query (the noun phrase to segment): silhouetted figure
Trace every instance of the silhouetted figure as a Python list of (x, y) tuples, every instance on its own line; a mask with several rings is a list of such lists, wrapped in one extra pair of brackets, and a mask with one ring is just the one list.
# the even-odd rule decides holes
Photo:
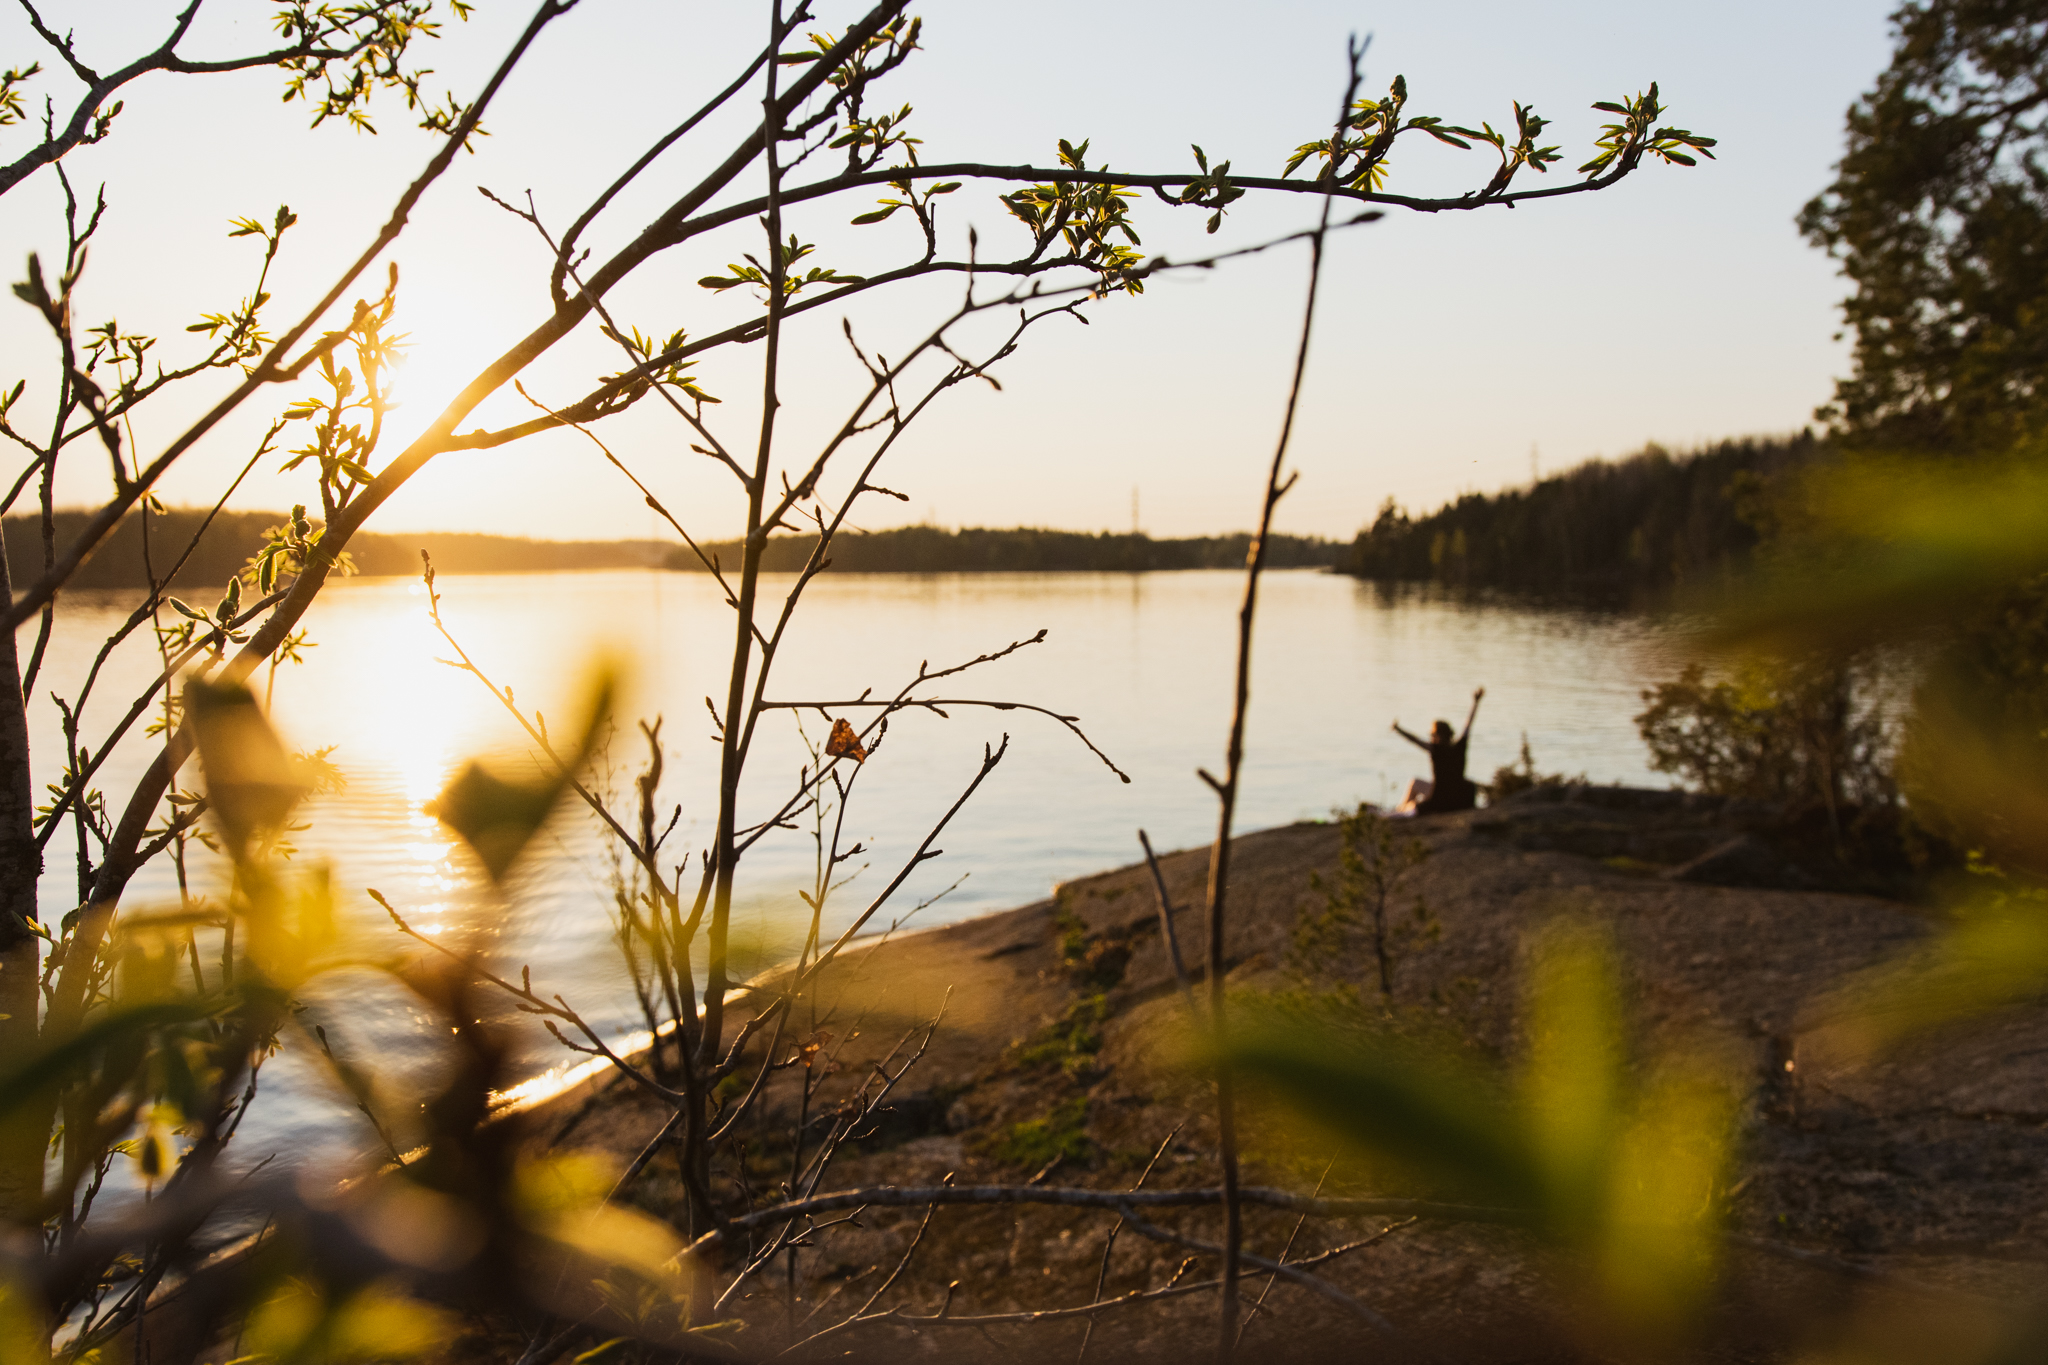
[(1412, 779), (1397, 810), (1431, 814), (1470, 810), (1476, 805), (1477, 788), (1465, 776), (1467, 744), (1485, 688), (1476, 688), (1464, 732), (1454, 737), (1450, 723), (1440, 719), (1433, 724), (1430, 739), (1426, 740), (1406, 730), (1396, 720), (1392, 727), (1395, 733), (1427, 751), (1430, 757), (1432, 776), (1431, 780)]

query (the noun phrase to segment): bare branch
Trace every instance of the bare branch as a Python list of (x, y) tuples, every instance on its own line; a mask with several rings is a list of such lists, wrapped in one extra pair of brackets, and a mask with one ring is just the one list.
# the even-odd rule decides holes
[[(1117, 1237), (1126, 1220), (1120, 1216), (1105, 1238), (1093, 1299), (1096, 1304), (1101, 1302)], [(1171, 1130), (1155, 1150), (1131, 1188), (1135, 1191), (1141, 1189), (1158, 1163), (1162, 1159), (1185, 1125), (1185, 1120)], [(1083, 1365), (1096, 1321), (1091, 1316), (1076, 1355), (1076, 1365)]]
[[(1207, 887), (1208, 941), (1209, 1033), (1219, 1048), (1225, 1041), (1227, 1026), (1225, 966), (1227, 902), (1232, 829), (1242, 770), (1245, 728), (1249, 707), (1253, 633), (1259, 584), (1266, 558), (1273, 511), (1283, 492), (1283, 468), (1304, 378), (1333, 199), (1325, 192), (1317, 228), (1310, 236), (1311, 261), (1299, 341), (1281, 429), (1268, 472), (1257, 533), (1252, 545), (1239, 621), (1233, 709), (1227, 740), (1225, 777), (1219, 780), (1203, 769), (1199, 773), (1218, 798), (1218, 830), (1212, 849)], [(1215, 1072), (1221, 1173), (1225, 1190), (1224, 1289), (1221, 1304), (1218, 1360), (1228, 1365), (1239, 1330), (1238, 1278), (1243, 1222), (1237, 1198), (1238, 1166), (1233, 1077), (1227, 1064), (1219, 1062)], [(1348, 42), (1349, 76), (1337, 118), (1334, 145), (1340, 145), (1359, 83), (1363, 48), (1354, 36)], [(1336, 157), (1321, 187), (1333, 192)]]
[(1029, 703), (988, 699), (956, 698), (900, 698), (876, 699), (863, 698), (815, 701), (765, 701), (760, 704), (763, 710), (779, 709), (816, 710), (880, 707), (891, 713), (907, 710), (927, 710), (945, 716), (942, 708), (950, 706), (986, 708), (1003, 711), (1026, 711), (1046, 716), (1060, 723), (1126, 784), (1131, 778), (1093, 743), (1078, 724), (1079, 718)]
[(344, 333), (331, 333), (291, 367), (283, 359), (407, 225), (411, 212), (429, 187), (445, 172), (495, 94), (545, 26), (573, 6), (576, 0), (544, 0), (522, 35), (422, 174), (408, 187), (374, 240), (301, 320), (276, 341), (240, 384), (176, 439), (122, 491), (93, 515), (57, 565), (19, 596), (6, 615), (3, 628), (12, 629), (40, 609), (108, 535), (120, 518), (189, 448), (263, 385), (292, 377), (306, 364), (339, 343)]
[[(1287, 1265), (1243, 1252), (1241, 1248), (1230, 1258), (1287, 1279), (1335, 1303), (1391, 1340), (1420, 1352), (1420, 1343), (1400, 1331), (1381, 1314), (1347, 1293), (1296, 1266)], [(1211, 1255), (1225, 1256), (1225, 1249), (1163, 1228), (1134, 1213), (1125, 1213), (1125, 1221), (1135, 1231), (1151, 1239)], [(1225, 1294), (1229, 1293), (1234, 1279), (1227, 1273), (1224, 1278)], [(1236, 1324), (1233, 1319), (1231, 1343), (1235, 1342)], [(1424, 1353), (1424, 1358), (1435, 1359), (1432, 1354)]]
[(1177, 911), (1173, 904), (1157, 859), (1145, 830), (1139, 829), (1138, 835), (1155, 888), (1157, 908), (1161, 926), (1162, 937), (1167, 946), (1177, 985), (1192, 1021), (1200, 1025), (1200, 1012), (1182, 956), (1173, 919)]
[(822, 953), (803, 976), (790, 989), (799, 990), (819, 973), (859, 932), (892, 895), (915, 868), (928, 859), (939, 855), (930, 845), (969, 799), (989, 773), (1000, 763), (1007, 752), (1009, 736), (1005, 733), (999, 746), (991, 751), (985, 744), (983, 761), (967, 788), (926, 836), (912, 856), (889, 884), (826, 951)]
[[(1224, 1203), (1224, 1191), (1219, 1187), (1189, 1189), (1124, 1191), (1010, 1184), (947, 1186), (871, 1186), (796, 1199), (737, 1215), (728, 1220), (730, 1233), (863, 1205), (879, 1207), (921, 1206), (928, 1203), (1001, 1205), (1032, 1204), (1104, 1209), (1120, 1213), (1141, 1208), (1213, 1207)], [(1245, 1186), (1239, 1192), (1244, 1203), (1321, 1217), (1412, 1217), (1450, 1222), (1526, 1226), (1540, 1219), (1538, 1211), (1397, 1198), (1314, 1198), (1271, 1187)], [(699, 1253), (718, 1245), (727, 1233), (712, 1232), (701, 1235), (690, 1246), (689, 1253)]]

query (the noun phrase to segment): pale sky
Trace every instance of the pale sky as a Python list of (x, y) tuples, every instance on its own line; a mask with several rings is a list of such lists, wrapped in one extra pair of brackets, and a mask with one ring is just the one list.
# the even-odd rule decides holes
[[(925, 161), (1052, 162), (1056, 139), (1093, 139), (1090, 162), (1158, 172), (1190, 169), (1189, 142), (1247, 174), (1276, 174), (1293, 145), (1324, 134), (1341, 90), (1344, 35), (1369, 32), (1368, 90), (1406, 74), (1412, 112), (1503, 127), (1517, 98), (1549, 117), (1566, 160), (1547, 179), (1570, 179), (1602, 117), (1586, 107), (1661, 82), (1669, 122), (1720, 138), (1719, 159), (1691, 171), (1651, 164), (1606, 193), (1435, 218), (1396, 211), (1334, 246), (1294, 454), (1303, 479), (1279, 516), (1282, 529), (1348, 538), (1388, 495), (1417, 510), (1596, 457), (1802, 427), (1847, 363), (1835, 306), (1846, 285), (1791, 221), (1839, 156), (1844, 111), (1888, 60), (1887, 2), (1393, 5), (1287, 0), (1255, 6), (1047, 0), (1028, 6), (932, 0), (922, 52), (877, 97), (911, 105)], [(1005, 388), (955, 391), (905, 439), (879, 478), (910, 501), (869, 504), (856, 522), (1128, 529), (1134, 488), (1145, 530), (1178, 536), (1246, 527), (1277, 428), (1305, 281), (1306, 253), (1293, 248), (1095, 305), (1092, 325), (1043, 329), (997, 371)], [(417, 342), (404, 382), (414, 426), (545, 313), (545, 254), (527, 227), (484, 202), (475, 186), (534, 198), (556, 225), (735, 71), (766, 25), (753, 4), (586, 0), (550, 32), (484, 122), (493, 135), (434, 188), (398, 246), (401, 321)], [(433, 149), (393, 100), (378, 104), (379, 137), (306, 127), (303, 106), (279, 104), (279, 72), (217, 78), (150, 77), (130, 87), (112, 138), (65, 163), (85, 193), (104, 181), (111, 207), (82, 292), (84, 318), (157, 334), (173, 358), (192, 348), (184, 325), (240, 296), (255, 252), (224, 237), (228, 218), (290, 206), (301, 215), (272, 281), (283, 310), (312, 296), (366, 240)], [(473, 529), (562, 538), (650, 535), (650, 513), (580, 436), (557, 432), (512, 449), (443, 455), (372, 523), (382, 529)], [(705, 537), (733, 535), (738, 506), (727, 483), (651, 408), (598, 430)], [(730, 234), (657, 259), (613, 298), (623, 317), (649, 331), (715, 331), (738, 307), (694, 286), (754, 243)], [(796, 445), (833, 425), (855, 379), (835, 314), (821, 309), (791, 335), (785, 428)], [(1305, 226), (1315, 207), (1304, 197), (1241, 204), (1216, 239), (1202, 237), (1200, 216), (1140, 201), (1144, 248), (1180, 257)], [(44, 8), (55, 27), (76, 27), (85, 58), (111, 68), (159, 41), (176, 3), (99, 0)], [(470, 91), (527, 19), (529, 4), (480, 0), (477, 19), (434, 46), (430, 87)], [(795, 221), (828, 265), (870, 272), (915, 249), (912, 225), (844, 226), (866, 204), (841, 202)], [(170, 502), (210, 502), (264, 424), (298, 392), (278, 389), (187, 459), (161, 488)], [(3, 200), (0, 259), (12, 283), (27, 251), (61, 252), (58, 184), (47, 169)], [(883, 350), (926, 326), (956, 295), (952, 280), (861, 302), (852, 319)], [(704, 367), (725, 439), (750, 445), (759, 348), (742, 348)], [(1453, 194), (1485, 182), (1490, 152), (1421, 152), (1396, 156), (1390, 190)], [(186, 50), (203, 56), (260, 42), (273, 7), (261, 0), (211, 0)], [(27, 306), (5, 299), (0, 385), (47, 383), (50, 341)], [(592, 235), (600, 253), (625, 239), (717, 149), (669, 160)], [(601, 343), (585, 343), (531, 372), (536, 396), (564, 402), (617, 362)], [(975, 224), (992, 254), (1022, 237), (985, 182), (951, 202), (953, 232)], [(268, 509), (311, 498), (311, 479), (270, 465), (234, 501)], [(138, 424), (148, 454), (213, 393), (193, 388)], [(12, 10), (0, 16), (0, 66), (50, 59)], [(61, 499), (81, 503), (101, 493), (105, 458), (79, 445)], [(825, 23), (839, 27), (861, 7), (823, 0)], [(74, 86), (46, 73), (29, 92), (66, 97)], [(483, 410), (483, 421), (524, 415), (516, 398)], [(0, 131), (9, 159), (30, 139), (20, 126)]]

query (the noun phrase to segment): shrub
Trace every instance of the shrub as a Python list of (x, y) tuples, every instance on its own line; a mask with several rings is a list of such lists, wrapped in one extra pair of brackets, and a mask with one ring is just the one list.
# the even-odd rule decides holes
[(1892, 806), (1897, 794), (1890, 770), (1891, 734), (1872, 695), (1874, 682), (1866, 666), (1814, 658), (1745, 662), (1731, 677), (1709, 682), (1702, 664), (1689, 664), (1678, 678), (1642, 692), (1646, 707), (1635, 719), (1656, 771), (1675, 774), (1706, 793), (1781, 803), (1796, 809)]
[(2002, 592), (1950, 636), (1921, 679), (1902, 730), (1897, 769), (1917, 825), (1958, 847), (1979, 847), (1995, 860), (2040, 876), (2048, 867), (2039, 830), (2040, 801), (2032, 792), (2048, 773), (2048, 577), (2037, 577)]
[(1496, 804), (1522, 792), (1577, 783), (1583, 785), (1588, 780), (1583, 773), (1574, 778), (1555, 773), (1540, 773), (1536, 770), (1526, 730), (1522, 733), (1518, 760), (1513, 763), (1497, 768), (1492, 781), (1482, 785), (1490, 804)]

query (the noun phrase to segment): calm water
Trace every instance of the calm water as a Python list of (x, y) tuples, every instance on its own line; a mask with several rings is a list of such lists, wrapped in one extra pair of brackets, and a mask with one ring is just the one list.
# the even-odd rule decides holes
[[(965, 877), (912, 923), (937, 923), (1039, 899), (1056, 881), (1134, 860), (1141, 825), (1161, 849), (1207, 842), (1214, 807), (1194, 768), (1221, 769), (1241, 577), (1228, 571), (1141, 575), (842, 575), (812, 585), (767, 693), (776, 700), (831, 701), (898, 690), (926, 660), (937, 670), (1047, 630), (1047, 641), (940, 683), (930, 696), (1025, 701), (1079, 717), (1088, 734), (1133, 780), (1127, 786), (1059, 725), (1040, 715), (965, 706), (900, 715), (860, 778), (844, 832), (869, 850), (835, 903), (841, 923), (877, 893), (973, 775), (984, 746), (1011, 735), (1010, 753), (891, 904), (903, 911)], [(1540, 769), (1655, 785), (1633, 726), (1640, 688), (1676, 667), (1671, 635), (1642, 618), (1459, 603), (1312, 572), (1272, 574), (1262, 596), (1240, 829), (1254, 829), (1393, 796), (1427, 761), (1387, 729), (1394, 718), (1418, 732), (1440, 715), (1460, 724), (1474, 686), (1488, 688), (1470, 751), (1475, 779), (1514, 759), (1525, 730)], [(506, 899), (483, 894), (464, 853), (423, 808), (470, 755), (530, 763), (517, 726), (472, 678), (446, 666), (417, 582), (375, 578), (334, 583), (306, 621), (317, 648), (277, 672), (273, 715), (293, 748), (331, 747), (348, 789), (308, 803), (298, 858), (329, 863), (360, 945), (373, 956), (407, 949), (363, 889), (375, 886), (425, 931), (475, 942), (621, 1032), (636, 1019), (609, 937), (603, 846), (587, 813), (569, 809), (547, 830)], [(717, 751), (703, 697), (722, 694), (731, 615), (705, 576), (624, 572), (442, 578), (443, 618), (472, 659), (566, 730), (589, 661), (608, 654), (627, 670), (615, 758), (622, 793), (642, 752), (634, 718), (665, 716), (663, 810), (682, 808), (669, 853), (695, 852), (712, 828)], [(807, 832), (767, 838), (741, 868), (742, 924), (756, 957), (777, 954), (799, 921), (815, 854)], [(333, 984), (320, 1003), (338, 1046), (399, 1058), (416, 1052), (419, 1017), (401, 994), (364, 972)], [(71, 697), (100, 642), (130, 607), (125, 597), (71, 594), (37, 698), (37, 755), (50, 764), (60, 752), (51, 690)], [(302, 1153), (329, 1104), (288, 1049), (266, 1072), (266, 1096), (245, 1134), (245, 1158), (279, 1147)], [(765, 721), (745, 791), (748, 820), (769, 812), (792, 789), (805, 756), (793, 711)], [(154, 647), (139, 637), (113, 656), (84, 730), (96, 735), (155, 672)], [(69, 853), (52, 845), (45, 913), (70, 909)], [(137, 878), (130, 904), (162, 900), (176, 885), (162, 863)], [(137, 752), (101, 778), (115, 808), (146, 757)], [(827, 728), (814, 710), (802, 721), (815, 741)], [(201, 889), (218, 884), (218, 869), (196, 869)]]

